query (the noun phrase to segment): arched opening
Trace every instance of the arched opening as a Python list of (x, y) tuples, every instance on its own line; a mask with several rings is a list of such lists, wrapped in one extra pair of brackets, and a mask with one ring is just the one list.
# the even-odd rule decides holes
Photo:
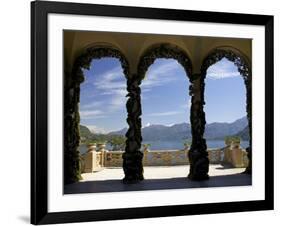
[[(204, 110), (206, 114), (206, 121), (204, 137), (207, 141), (208, 148), (215, 148), (215, 150), (220, 147), (221, 160), (226, 163), (231, 163), (231, 165), (247, 166), (246, 172), (251, 172), (251, 107), (251, 71), (248, 63), (242, 55), (230, 50), (216, 49), (209, 54), (204, 61), (201, 69), (202, 75), (202, 84), (205, 88), (203, 97), (206, 104)], [(248, 154), (248, 158), (246, 162), (240, 157), (235, 156), (239, 153), (243, 156), (243, 152), (239, 152), (243, 149), (246, 149), (245, 156)], [(209, 151), (209, 158), (215, 152)]]
[(125, 133), (127, 129), (126, 118), (126, 93), (127, 95), (126, 86), (126, 80), (119, 60), (115, 58), (106, 57), (99, 59), (92, 59), (89, 69), (83, 69), (84, 77), (84, 81), (80, 86), (80, 100), (79, 104), (80, 124), (80, 154), (86, 153), (87, 147), (91, 144), (94, 146), (101, 146), (101, 144), (106, 145), (106, 150), (113, 151), (125, 151)]
[[(173, 166), (180, 165), (182, 166), (177, 168), (178, 172), (178, 176), (185, 176), (187, 169), (188, 159), (187, 155), (191, 140), (190, 112), (191, 100), (188, 94), (189, 86), (190, 85), (184, 69), (175, 59), (157, 59), (148, 69), (140, 87), (142, 91), (142, 149), (144, 153), (144, 165), (147, 166), (159, 165), (166, 166)], [(146, 179), (151, 174), (147, 173)], [(179, 172), (183, 170), (183, 174)], [(166, 177), (167, 175), (162, 175)]]
[[(246, 90), (243, 79), (234, 63), (224, 58), (222, 59), (208, 68), (205, 81), (205, 105), (204, 109), (206, 114), (206, 122), (205, 133), (204, 135), (207, 142), (207, 148), (213, 148), (224, 147), (226, 137), (231, 137), (243, 135), (241, 142), (241, 146), (245, 148), (249, 146), (248, 125), (246, 106)], [(243, 130), (246, 134), (242, 134)]]
[[(79, 151), (79, 147), (81, 140), (80, 120), (82, 115), (82, 123), (87, 121), (87, 117), (91, 116), (96, 120), (100, 117), (104, 117), (104, 112), (99, 109), (92, 110), (86, 109), (91, 105), (98, 105), (100, 100), (97, 99), (91, 102), (82, 94), (83, 99), (81, 117), (80, 115), (79, 106), (80, 98), (81, 84), (85, 79), (85, 74), (87, 70), (91, 72), (91, 63), (94, 62), (93, 59), (100, 59), (106, 57), (114, 58), (120, 62), (119, 65), (118, 72), (128, 77), (129, 72), (129, 68), (127, 60), (119, 50), (106, 47), (92, 47), (85, 50), (86, 51), (77, 58), (72, 69), (72, 74), (66, 74), (65, 78), (64, 97), (64, 132), (65, 136), (64, 147), (64, 180), (65, 184), (76, 182), (81, 178), (81, 171), (83, 166), (81, 164), (81, 157)], [(125, 94), (124, 89), (126, 85), (125, 81), (117, 81), (114, 80), (115, 73), (110, 73), (99, 80), (100, 90), (104, 90), (104, 94), (110, 92), (115, 92), (114, 98), (118, 92), (119, 93), (119, 97)], [(105, 82), (111, 82), (116, 81), (115, 82), (116, 89), (109, 87)], [(89, 88), (91, 90), (92, 87), (87, 87), (89, 81), (88, 78), (82, 87), (82, 93), (85, 87)], [(112, 107), (116, 107), (120, 102), (113, 100), (112, 103)], [(87, 98), (92, 98), (92, 94), (91, 96)], [(94, 85), (98, 85), (96, 82)]]
[[(165, 166), (188, 165), (188, 151), (192, 136), (191, 134), (190, 115), (191, 98), (188, 91), (190, 85), (189, 80), (192, 69), (191, 62), (187, 54), (182, 50), (176, 46), (168, 44), (160, 44), (150, 48), (145, 52), (140, 61), (138, 69), (138, 74), (141, 80), (142, 116), (142, 150), (144, 155), (143, 162), (145, 166), (151, 166), (160, 165)], [(179, 169), (175, 175), (179, 177), (186, 176), (187, 168)], [(169, 177), (169, 174), (161, 174), (162, 177)], [(146, 173), (147, 176), (153, 177), (153, 175)]]
[[(182, 66), (175, 59), (157, 59), (148, 69), (140, 87), (142, 91), (141, 95), (142, 99), (142, 132), (143, 144), (149, 144), (151, 150), (159, 150), (184, 149), (184, 142), (191, 139), (191, 133), (189, 121), (190, 98), (188, 94), (189, 85), (190, 85), (184, 70)], [(155, 128), (156, 132), (152, 132)], [(157, 133), (158, 131), (162, 133)]]

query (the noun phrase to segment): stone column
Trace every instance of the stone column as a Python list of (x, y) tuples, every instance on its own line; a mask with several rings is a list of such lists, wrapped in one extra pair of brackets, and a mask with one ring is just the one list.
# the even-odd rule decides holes
[(245, 81), (246, 87), (247, 103), (246, 107), (247, 111), (248, 124), (249, 132), (249, 147), (246, 148), (247, 155), (248, 159), (248, 165), (244, 173), (248, 174), (252, 174), (252, 116), (251, 118), (252, 110), (252, 100), (251, 83), (251, 73), (249, 79)]
[(98, 167), (96, 157), (97, 159), (96, 150), (96, 145), (95, 143), (93, 144), (89, 144), (87, 150), (87, 154), (86, 152), (84, 159), (85, 157), (85, 165), (84, 172), (87, 173), (91, 173), (98, 170), (97, 169)]
[(143, 176), (143, 162), (142, 164), (143, 153), (140, 151), (141, 147), (142, 138), (141, 133), (141, 102), (140, 91), (141, 93), (140, 86), (140, 80), (138, 79), (136, 73), (132, 77), (128, 78), (127, 83), (127, 90), (128, 92), (127, 97), (129, 97), (126, 106), (128, 115), (127, 117), (127, 121), (129, 128), (126, 134), (127, 139), (126, 144), (125, 153), (122, 155), (123, 159), (123, 168), (125, 175), (123, 182), (126, 183), (136, 183), (144, 179)]
[(190, 118), (192, 133), (192, 142), (191, 147), (188, 154), (190, 165), (190, 170), (188, 178), (192, 180), (205, 180), (209, 178), (208, 174), (209, 168), (209, 162), (206, 141), (203, 137), (204, 135), (206, 121), (205, 120), (205, 114), (203, 108), (204, 104), (204, 80), (200, 74), (196, 74), (191, 77), (193, 78), (190, 87), (191, 105)]
[(70, 88), (65, 85), (64, 96), (64, 136), (65, 134), (64, 141), (64, 184), (68, 184), (76, 182), (81, 179), (81, 169), (80, 154), (78, 150), (79, 145), (80, 141), (79, 130), (79, 122), (80, 120), (78, 103), (79, 101), (80, 90), (79, 86), (72, 87)]
[(106, 144), (104, 143), (99, 143), (98, 146), (98, 152), (100, 152), (100, 163), (101, 167), (104, 167), (105, 165), (105, 152)]

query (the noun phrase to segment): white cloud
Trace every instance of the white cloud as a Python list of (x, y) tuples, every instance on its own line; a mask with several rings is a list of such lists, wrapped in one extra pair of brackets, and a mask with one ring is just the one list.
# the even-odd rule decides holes
[(105, 129), (100, 127), (98, 127), (95, 125), (86, 125), (87, 129), (88, 127), (89, 129), (92, 133), (100, 133), (104, 134), (110, 132)]
[(92, 85), (96, 88), (102, 93), (99, 94), (115, 94), (116, 91), (125, 90), (126, 90), (126, 81), (123, 73), (121, 67), (120, 69), (120, 66), (112, 69), (101, 74), (97, 75), (97, 77), (102, 78), (97, 81), (95, 81)]
[(161, 86), (176, 80), (179, 78), (177, 73), (175, 72), (182, 66), (175, 60), (174, 60), (167, 62), (166, 60), (154, 66), (151, 69), (150, 67), (146, 73), (146, 76), (142, 82), (141, 86), (142, 88), (142, 92), (147, 92), (151, 90), (151, 88), (158, 86)]
[[(94, 109), (103, 109), (103, 113), (109, 114), (113, 113), (123, 108), (125, 108), (127, 91), (126, 88), (126, 80), (123, 74), (122, 67), (118, 66), (112, 69), (105, 72), (101, 74), (96, 74), (92, 77), (88, 76), (88, 81), (87, 88), (83, 89), (83, 95), (86, 95), (89, 100), (89, 97), (93, 97), (96, 101), (86, 103), (81, 105), (81, 115), (83, 118), (87, 117), (87, 118), (96, 116), (100, 116), (98, 111), (89, 112), (85, 110)], [(107, 95), (106, 96), (102, 98), (103, 95)]]
[(119, 67), (116, 67), (111, 70), (104, 73), (105, 74), (98, 75), (98, 77), (103, 78), (93, 84), (97, 90), (98, 94), (101, 95), (107, 95), (109, 96), (105, 98), (104, 103), (104, 107), (106, 111), (113, 112), (120, 109), (125, 107), (127, 91), (126, 88), (126, 80), (123, 74), (122, 70), (119, 65)]
[(188, 103), (188, 108), (191, 108), (191, 104), (192, 104), (191, 98), (189, 98)]
[(152, 124), (148, 123), (145, 125), (141, 127), (143, 128), (148, 127)]
[(152, 117), (157, 116), (155, 117), (162, 116), (168, 116), (175, 115), (183, 113), (182, 111), (167, 111), (165, 112), (159, 112), (147, 114), (147, 116), (154, 116)]
[(110, 101), (110, 103), (108, 107), (109, 111), (113, 111), (118, 110), (123, 108), (124, 109), (126, 108), (126, 104), (127, 98), (125, 98), (125, 97), (127, 93), (126, 91), (121, 91), (120, 93), (115, 95)]
[(240, 76), (240, 73), (238, 72), (210, 72), (212, 73), (208, 73), (207, 76), (208, 78), (216, 80), (217, 79), (222, 79), (227, 78)]
[(80, 111), (80, 116), (84, 118), (90, 118), (94, 117), (95, 118), (99, 117), (100, 118), (104, 117), (104, 112), (100, 110), (87, 110), (83, 111)]
[(81, 108), (86, 109), (98, 108), (102, 106), (104, 103), (103, 101), (95, 101), (85, 104), (81, 104)]
[(188, 108), (189, 110), (191, 107), (191, 96), (188, 100), (188, 102), (181, 105), (180, 104), (180, 108), (184, 109)]
[(241, 76), (237, 68), (234, 64), (234, 63), (224, 58), (223, 59), (208, 68), (207, 73), (207, 78), (212, 79), (221, 79), (233, 77)]

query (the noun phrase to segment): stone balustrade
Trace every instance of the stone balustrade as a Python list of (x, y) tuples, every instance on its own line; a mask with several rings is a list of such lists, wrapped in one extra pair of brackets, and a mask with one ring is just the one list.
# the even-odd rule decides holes
[(105, 165), (104, 163), (105, 155), (105, 144), (97, 144), (99, 145), (94, 144), (90, 144), (89, 143), (87, 152), (83, 155), (82, 156), (82, 165), (81, 163), (82, 168), (82, 172), (88, 173), (92, 172), (96, 172), (102, 170)]
[[(99, 144), (97, 145), (93, 144), (88, 146), (88, 151), (82, 157), (82, 171), (86, 173), (92, 172), (96, 172), (101, 170), (105, 167), (122, 167), (123, 160), (122, 155), (125, 151), (110, 151), (105, 149), (105, 144)], [(188, 150), (187, 148), (183, 150), (151, 150), (145, 149), (143, 152), (143, 166), (168, 166), (185, 165), (189, 164), (188, 154)], [(234, 145), (231, 145), (221, 148), (208, 149), (208, 155), (210, 164), (227, 164), (238, 168), (243, 167), (247, 167), (248, 163), (247, 153), (244, 148), (243, 150), (238, 143)]]

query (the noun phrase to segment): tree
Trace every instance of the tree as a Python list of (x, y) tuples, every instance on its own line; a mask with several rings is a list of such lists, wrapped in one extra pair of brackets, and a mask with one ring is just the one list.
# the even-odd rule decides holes
[(236, 143), (240, 143), (240, 139), (241, 140), (239, 136), (226, 136), (225, 139), (225, 143), (227, 146), (231, 145), (232, 142)]
[(108, 142), (112, 147), (112, 151), (124, 151), (125, 149), (126, 137), (119, 135), (114, 135), (109, 138)]

